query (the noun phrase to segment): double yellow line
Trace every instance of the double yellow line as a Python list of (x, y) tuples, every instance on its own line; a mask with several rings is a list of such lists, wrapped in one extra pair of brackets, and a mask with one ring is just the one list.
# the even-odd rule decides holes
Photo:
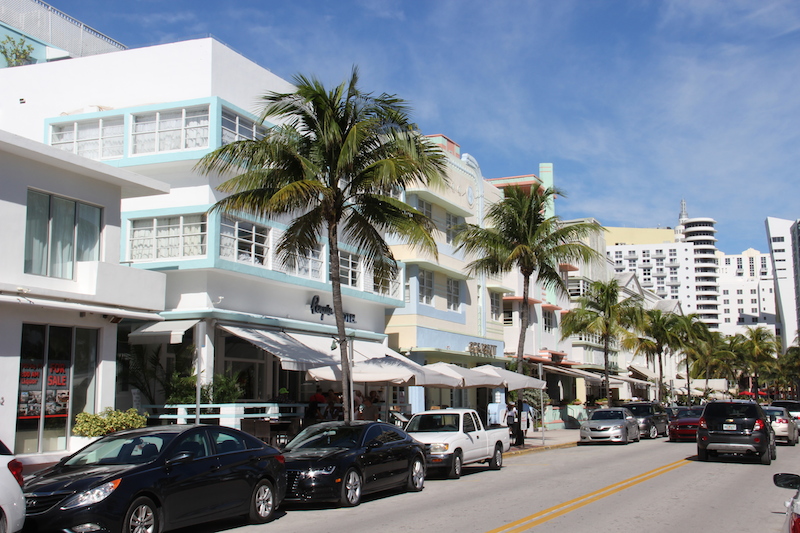
[(528, 530), (543, 523), (568, 513), (613, 494), (617, 493), (682, 466), (689, 464), (688, 460), (682, 459), (609, 486), (547, 509), (492, 530), (486, 533), (517, 533)]

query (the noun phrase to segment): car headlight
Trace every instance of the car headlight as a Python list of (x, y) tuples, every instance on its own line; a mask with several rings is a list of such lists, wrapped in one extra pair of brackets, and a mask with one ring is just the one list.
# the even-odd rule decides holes
[(447, 443), (434, 443), (430, 445), (430, 452), (433, 453), (445, 453), (449, 448), (449, 444)]
[(321, 475), (328, 475), (332, 474), (335, 470), (335, 465), (330, 465), (322, 467), (312, 468), (306, 471), (306, 476), (312, 478)]
[(122, 478), (119, 478), (94, 488), (74, 495), (67, 500), (60, 509), (65, 510), (90, 505), (100, 502), (109, 496), (120, 484)]
[(613, 429), (623, 429), (624, 427), (624, 425), (622, 424), (617, 424), (610, 427)]

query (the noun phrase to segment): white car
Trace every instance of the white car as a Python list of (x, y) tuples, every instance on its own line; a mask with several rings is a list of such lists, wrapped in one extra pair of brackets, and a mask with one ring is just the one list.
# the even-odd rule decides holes
[(782, 407), (764, 406), (763, 409), (766, 414), (770, 416), (771, 420), (771, 425), (774, 431), (776, 439), (785, 440), (789, 446), (794, 446), (798, 441), (798, 427), (795, 418), (790, 414), (786, 408)]
[(781, 532), (790, 533), (797, 530), (800, 525), (800, 476), (789, 473), (778, 473), (773, 475), (773, 481), (775, 485), (781, 488), (786, 488), (796, 491), (791, 500), (785, 503), (787, 509), (785, 521)]
[(0, 533), (16, 533), (22, 529), (25, 518), (25, 502), (22, 490), (23, 481), (22, 474), (23, 464), (18, 461), (7, 447), (0, 440)]

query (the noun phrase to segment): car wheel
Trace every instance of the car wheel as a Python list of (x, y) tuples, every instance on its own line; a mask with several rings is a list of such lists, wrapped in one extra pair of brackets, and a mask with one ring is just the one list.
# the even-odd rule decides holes
[(425, 477), (425, 469), (422, 461), (419, 457), (415, 457), (412, 462), (409, 471), (407, 486), (407, 490), (417, 492), (423, 490)]
[(760, 457), (760, 461), (762, 465), (770, 465), (772, 460), (771, 455), (771, 451), (769, 447), (767, 447), (761, 455)]
[(635, 440), (636, 442), (640, 442), (641, 440), (641, 433), (639, 430), (638, 425), (635, 431), (636, 431), (636, 436)]
[(160, 529), (159, 526), (159, 520), (157, 510), (155, 504), (148, 497), (139, 497), (133, 501), (126, 514), (123, 524), (123, 533), (158, 533)]
[(7, 521), (6, 517), (2, 512), (2, 510), (0, 510), (0, 533), (7, 533), (8, 531)]
[(703, 461), (708, 461), (708, 451), (705, 449), (697, 447), (697, 454), (698, 460)]
[(621, 438), (620, 444), (625, 445), (627, 445), (629, 442), (629, 436), (627, 431), (625, 431), (625, 432), (622, 439)]
[(346, 473), (342, 482), (340, 502), (343, 506), (353, 507), (359, 505), (361, 499), (362, 489), (362, 480), (360, 475), (356, 469), (350, 468)]
[(460, 451), (456, 451), (453, 456), (453, 458), (448, 475), (449, 478), (454, 479), (460, 478), (462, 470), (463, 462), (462, 456)]
[(658, 436), (658, 431), (657, 427), (654, 425), (650, 427), (648, 435), (648, 438), (652, 439), (656, 439)]
[(272, 517), (276, 506), (274, 489), (272, 483), (268, 480), (262, 479), (255, 486), (251, 497), (249, 518), (252, 523), (264, 523), (269, 521)]
[(493, 456), (490, 461), (489, 465), (491, 469), (498, 470), (502, 468), (503, 460), (503, 456), (502, 449), (500, 445), (496, 445)]
[(770, 448), (770, 454), (771, 460), (776, 460), (777, 458), (777, 445), (773, 443), (773, 444)]

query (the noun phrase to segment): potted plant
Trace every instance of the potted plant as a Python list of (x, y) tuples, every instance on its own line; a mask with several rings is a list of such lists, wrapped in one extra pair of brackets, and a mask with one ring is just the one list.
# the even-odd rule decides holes
[(70, 449), (76, 450), (103, 436), (116, 431), (145, 427), (147, 422), (147, 415), (140, 415), (136, 409), (132, 408), (126, 411), (114, 410), (109, 407), (99, 414), (95, 414), (83, 412), (78, 414), (72, 430), (73, 435), (70, 439)]

